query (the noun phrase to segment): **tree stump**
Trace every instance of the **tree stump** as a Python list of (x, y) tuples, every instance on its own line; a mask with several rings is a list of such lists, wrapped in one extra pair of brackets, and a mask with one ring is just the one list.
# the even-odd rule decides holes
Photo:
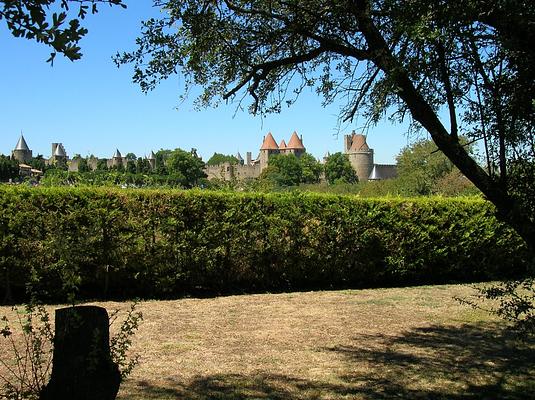
[(114, 400), (117, 395), (121, 379), (118, 367), (111, 359), (109, 343), (109, 318), (107, 312), (104, 308), (95, 306), (78, 306), (55, 310), (55, 333), (52, 372), (50, 381), (41, 393), (40, 400), (61, 400), (65, 399), (90, 400)]

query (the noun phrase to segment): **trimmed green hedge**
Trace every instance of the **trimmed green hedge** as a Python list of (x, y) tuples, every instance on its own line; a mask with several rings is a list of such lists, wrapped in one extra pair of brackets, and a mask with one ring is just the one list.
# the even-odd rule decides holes
[(493, 217), (493, 208), (489, 203), (476, 199), (369, 199), (317, 194), (248, 194), (194, 191), (170, 191), (79, 188), (18, 188), (0, 186), (0, 260), (2, 292), (10, 290), (13, 297), (21, 298), (28, 284), (51, 300), (62, 300), (75, 286), (78, 297), (172, 297), (204, 294), (422, 284), (496, 279), (521, 274), (524, 267), (525, 250), (520, 238)]

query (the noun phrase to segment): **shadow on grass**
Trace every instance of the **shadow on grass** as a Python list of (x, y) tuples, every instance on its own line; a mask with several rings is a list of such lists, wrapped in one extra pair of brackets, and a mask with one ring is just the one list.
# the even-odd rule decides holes
[(327, 352), (339, 359), (342, 373), (337, 375), (335, 371), (326, 371), (329, 378), (310, 380), (288, 376), (263, 373), (255, 375), (227, 374), (203, 376), (187, 383), (167, 381), (163, 386), (155, 386), (147, 382), (138, 382), (139, 398), (152, 399), (218, 399), (222, 400), (283, 399), (387, 399), (394, 398), (417, 399), (535, 399), (535, 349), (533, 345), (516, 341), (497, 325), (465, 325), (460, 327), (436, 326), (414, 329), (399, 336), (377, 335), (358, 335), (348, 345), (320, 349), (316, 351)]

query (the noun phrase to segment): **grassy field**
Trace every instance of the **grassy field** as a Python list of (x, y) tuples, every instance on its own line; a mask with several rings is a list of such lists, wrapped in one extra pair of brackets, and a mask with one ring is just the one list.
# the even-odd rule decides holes
[[(454, 300), (454, 296), (469, 296), (474, 290), (466, 286), (437, 286), (370, 290), (256, 295), (170, 301), (147, 301), (139, 305), (145, 319), (135, 337), (134, 351), (141, 355), (141, 363), (121, 387), (119, 399), (379, 399), (395, 398), (418, 399), (492, 399), (501, 398), (520, 399), (535, 398), (535, 344), (518, 343), (503, 330), (503, 323), (483, 312), (470, 309)], [(119, 308), (127, 309), (128, 303), (100, 303), (110, 310)], [(9, 312), (9, 307), (0, 308), (0, 315)]]

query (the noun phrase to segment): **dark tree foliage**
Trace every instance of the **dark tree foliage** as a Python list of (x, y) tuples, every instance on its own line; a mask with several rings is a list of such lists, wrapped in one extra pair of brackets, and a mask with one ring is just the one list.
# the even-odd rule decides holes
[[(80, 21), (84, 19), (88, 13), (94, 14), (98, 12), (98, 4), (106, 3), (111, 6), (116, 5), (126, 8), (123, 0), (21, 0), (0, 0), (0, 20), (5, 20), (8, 28), (14, 36), (37, 41), (51, 47), (53, 51), (47, 62), (52, 62), (58, 52), (72, 61), (77, 60), (82, 56), (78, 43), (88, 32), (86, 28), (82, 27)], [(77, 13), (76, 17), (69, 16), (70, 7), (74, 8)], [(58, 11), (52, 13), (51, 8)]]
[(324, 167), (326, 180), (329, 184), (340, 183), (354, 183), (358, 182), (358, 178), (353, 168), (350, 163), (347, 155), (340, 152), (338, 152), (329, 156), (326, 162)]
[(180, 177), (182, 186), (186, 188), (191, 188), (197, 185), (201, 178), (206, 178), (206, 175), (203, 170), (205, 165), (203, 161), (195, 155), (190, 152), (185, 151), (181, 149), (176, 149), (169, 152), (165, 162), (170, 175), (176, 175)]
[(269, 159), (269, 166), (261, 173), (261, 179), (266, 179), (274, 183), (279, 186), (296, 186), (302, 183), (310, 184), (319, 182), (321, 173), (323, 169), (320, 163), (310, 154), (304, 153), (298, 157), (293, 154), (282, 154), (272, 155)]
[(293, 154), (278, 154), (270, 156), (268, 167), (262, 171), (261, 178), (271, 180), (279, 186), (297, 186), (302, 180), (303, 170), (299, 159)]
[(151, 172), (151, 166), (149, 162), (146, 158), (138, 157), (137, 161), (136, 162), (136, 173), (141, 174), (146, 174)]
[[(306, 87), (314, 87), (327, 103), (343, 98), (341, 118), (350, 122), (358, 114), (373, 124), (388, 115), (395, 121), (410, 119), (413, 128), (424, 128), (439, 148), (451, 161), (496, 207), (499, 216), (513, 226), (533, 250), (535, 243), (535, 214), (530, 194), (535, 184), (535, 175), (531, 173), (535, 156), (534, 128), (535, 124), (535, 46), (535, 2), (519, 0), (461, 0), (454, 2), (443, 0), (283, 0), (239, 0), (183, 1), (157, 0), (155, 4), (165, 10), (161, 18), (145, 21), (137, 50), (116, 57), (117, 64), (134, 63), (134, 79), (144, 91), (154, 88), (161, 80), (179, 72), (185, 77), (186, 87), (199, 84), (204, 88), (198, 103), (203, 106), (225, 100), (242, 101), (247, 95), (251, 97), (250, 111), (254, 113), (279, 112), (285, 103), (292, 104)], [(461, 135), (482, 143), (485, 150), (485, 165), (481, 166), (460, 141)]]
[(19, 169), (18, 162), (10, 157), (5, 156), (0, 154), (0, 181), (7, 181), (11, 179), (17, 178), (19, 174)]
[(82, 173), (91, 171), (86, 158), (80, 158), (78, 166), (78, 172), (82, 172)]
[(47, 162), (42, 154), (38, 154), (37, 156), (32, 158), (28, 163), (28, 165), (32, 166), (34, 168), (44, 172), (48, 167)]
[(126, 167), (126, 172), (133, 174), (135, 174), (137, 171), (136, 161), (135, 159), (133, 160), (127, 160)]
[(403, 189), (403, 193), (411, 196), (418, 195), (447, 194), (470, 187), (470, 182), (455, 168), (453, 164), (443, 153), (439, 152), (437, 146), (430, 140), (421, 139), (415, 142), (410, 145), (403, 148), (396, 158), (397, 164), (398, 181)]
[(235, 156), (231, 155), (226, 155), (219, 153), (215, 152), (212, 156), (206, 163), (206, 165), (210, 166), (217, 165), (227, 162), (231, 163), (232, 164), (238, 164), (238, 160)]
[(321, 174), (323, 170), (323, 167), (315, 157), (308, 153), (303, 153), (299, 158), (299, 162), (301, 166), (302, 170), (302, 174), (301, 183), (312, 184), (319, 183)]
[(108, 170), (107, 161), (106, 159), (99, 159), (97, 163), (97, 171), (106, 171)]

